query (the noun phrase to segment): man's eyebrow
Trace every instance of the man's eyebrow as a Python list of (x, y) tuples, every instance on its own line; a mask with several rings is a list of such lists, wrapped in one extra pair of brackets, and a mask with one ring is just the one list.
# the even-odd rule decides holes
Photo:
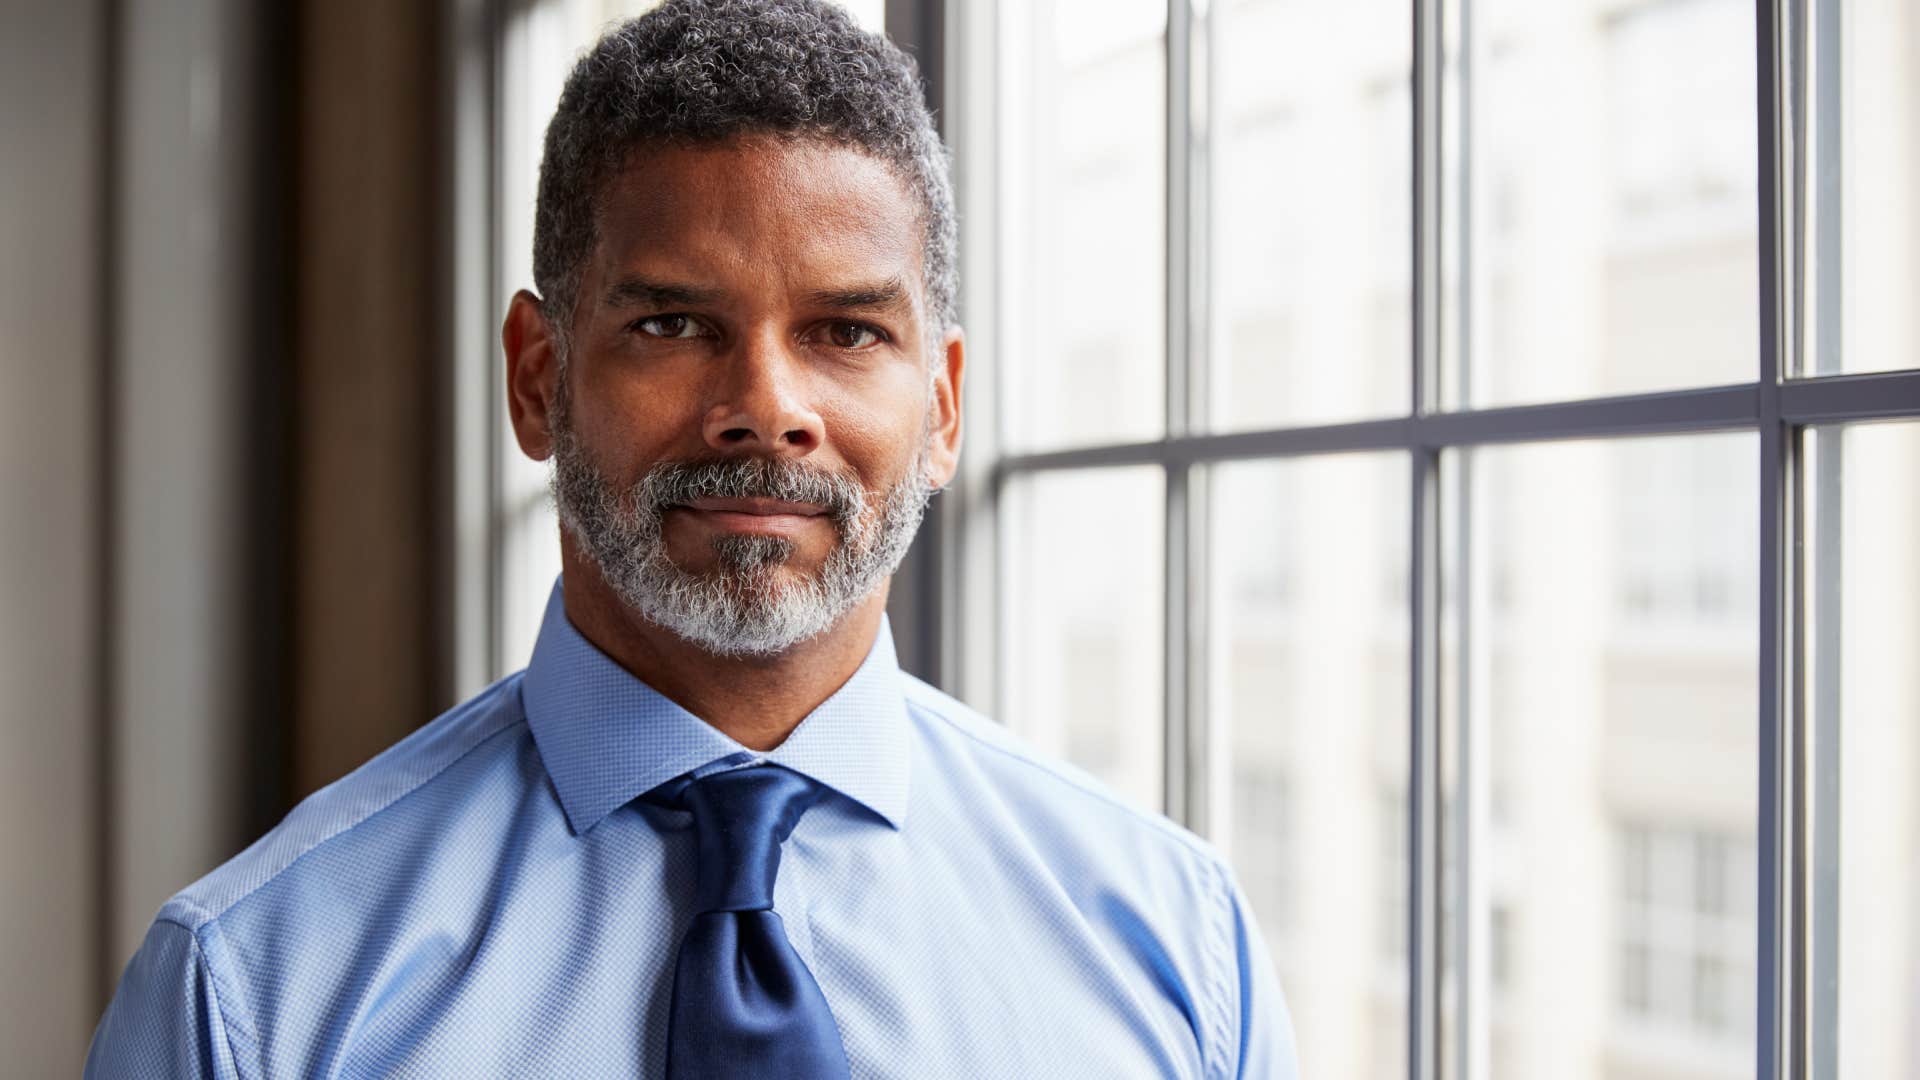
[(820, 290), (807, 294), (806, 299), (809, 305), (846, 310), (899, 307), (910, 299), (903, 282), (896, 277), (879, 283), (856, 285), (848, 288)]
[(681, 284), (652, 281), (636, 277), (626, 277), (616, 281), (603, 292), (602, 301), (605, 306), (617, 308), (642, 306), (649, 307), (699, 306), (717, 301), (720, 291)]

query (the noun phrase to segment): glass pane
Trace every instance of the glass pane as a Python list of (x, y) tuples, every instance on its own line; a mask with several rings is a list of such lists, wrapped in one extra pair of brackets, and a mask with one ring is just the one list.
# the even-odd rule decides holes
[(1813, 375), (1920, 367), (1920, 310), (1912, 301), (1913, 282), (1920, 279), (1920, 124), (1920, 9), (1909, 0), (1814, 0), (1810, 59), (1812, 98), (1808, 126), (1811, 164), (1807, 172), (1809, 289), (1813, 313), (1806, 355)]
[(500, 665), (507, 670), (515, 670), (529, 662), (551, 590), (562, 569), (559, 544), (559, 525), (549, 497), (543, 489), (524, 496), (518, 505), (505, 507), (500, 525), (498, 621)]
[(1212, 17), (1215, 52), (1213, 197), (1214, 241), (1211, 418), (1220, 429), (1260, 428), (1405, 413), (1409, 408), (1411, 221), (1410, 23), (1402, 0), (1323, 4), (1240, 0), (1223, 5)]
[(1920, 1075), (1920, 1020), (1913, 1003), (1920, 976), (1920, 771), (1920, 422), (1820, 429), (1809, 440), (1809, 573), (1813, 762), (1809, 770), (1813, 986), (1811, 1075), (1818, 1080), (1892, 1080)]
[(1754, 381), (1758, 373), (1758, 265), (1754, 5), (1748, 0), (1673, 0), (1635, 5), (1602, 0), (1475, 0), (1463, 55), (1452, 56), (1463, 136), (1450, 146), (1448, 189), (1461, 194), (1453, 212), (1462, 234), (1448, 276), (1467, 285), (1443, 388), (1448, 404), (1496, 405)]
[(1404, 1077), (1408, 887), (1407, 801), (1409, 465), (1402, 453), (1223, 465), (1212, 470), (1212, 643), (1208, 693), (1218, 759), (1213, 763), (1214, 833), (1236, 866), (1286, 989), (1304, 1076)]
[(1458, 1046), (1473, 1077), (1654, 1077), (1699, 1080), (1752, 1076), (1754, 1046), (1757, 776), (1758, 448), (1752, 432), (1475, 449), (1448, 463), (1460, 497), (1447, 500), (1443, 654), (1456, 690), (1442, 702), (1452, 836), (1469, 851), (1468, 870), (1447, 885), (1447, 920), (1465, 962), (1449, 976), (1474, 1002)]
[(1164, 479), (1157, 467), (1042, 473), (1010, 482), (1003, 510), (1003, 719), (1039, 747), (1083, 767), (1142, 806), (1158, 810), (1163, 806)]
[(1161, 0), (1037, 0), (1001, 6), (1000, 103), (1000, 299), (1004, 432), (1010, 447), (1026, 449), (1157, 438), (1164, 430), (1165, 392), (1165, 158), (1164, 47), (1165, 5)]

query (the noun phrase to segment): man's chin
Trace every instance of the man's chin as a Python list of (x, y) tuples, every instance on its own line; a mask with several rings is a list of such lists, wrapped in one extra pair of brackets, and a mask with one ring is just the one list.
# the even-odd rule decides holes
[(722, 589), (733, 595), (763, 599), (772, 599), (779, 594), (797, 587), (805, 587), (817, 577), (789, 564), (778, 564), (743, 566), (710, 557), (691, 566), (669, 559), (669, 564), (690, 582), (707, 588)]
[(783, 567), (743, 574), (716, 572), (703, 576), (686, 575), (680, 582), (646, 596), (627, 596), (627, 603), (641, 616), (692, 644), (721, 658), (774, 658), (833, 626), (845, 611)]

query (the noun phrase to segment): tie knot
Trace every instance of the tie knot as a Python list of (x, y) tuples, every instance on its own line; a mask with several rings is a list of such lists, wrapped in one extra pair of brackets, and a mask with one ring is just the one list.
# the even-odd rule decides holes
[(805, 776), (776, 765), (758, 765), (719, 772), (676, 786), (671, 782), (647, 796), (651, 802), (691, 812), (698, 846), (698, 912), (770, 910), (782, 846), (804, 813), (825, 791), (820, 785)]

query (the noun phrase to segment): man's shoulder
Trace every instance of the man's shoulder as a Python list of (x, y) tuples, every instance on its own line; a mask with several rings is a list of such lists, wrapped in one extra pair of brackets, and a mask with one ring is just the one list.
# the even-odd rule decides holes
[(303, 858), (323, 846), (354, 842), (355, 833), (390, 809), (427, 788), (446, 783), (455, 765), (500, 742), (497, 737), (525, 724), (519, 689), (522, 672), (509, 675), (420, 727), (345, 776), (306, 797), (273, 828), (247, 848), (168, 900), (157, 915), (157, 920), (177, 923), (195, 932), (248, 897), (270, 887)]
[(992, 784), (998, 794), (1017, 803), (1023, 817), (1034, 820), (1052, 819), (1062, 825), (1067, 835), (1085, 838), (1102, 835), (1118, 840), (1138, 855), (1143, 844), (1180, 861), (1212, 872), (1225, 864), (1212, 844), (1163, 815), (1139, 806), (1090, 773), (1031, 744), (1022, 735), (919, 679), (907, 675), (902, 679), (908, 706), (929, 736), (942, 741), (943, 757), (950, 766), (955, 751), (965, 756), (979, 777)]

